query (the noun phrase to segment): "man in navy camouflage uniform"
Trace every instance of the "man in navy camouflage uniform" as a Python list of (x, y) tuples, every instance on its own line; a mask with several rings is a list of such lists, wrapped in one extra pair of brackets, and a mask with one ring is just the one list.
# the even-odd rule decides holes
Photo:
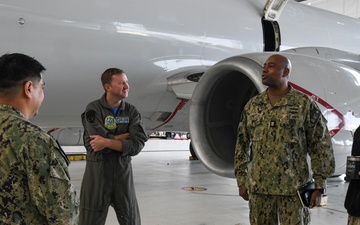
[[(335, 163), (331, 141), (326, 121), (318, 107), (308, 96), (293, 89), (288, 83), (292, 63), (284, 56), (276, 54), (269, 57), (264, 65), (262, 73), (262, 83), (268, 87), (265, 91), (251, 99), (244, 108), (239, 125), (235, 156), (235, 173), (239, 189), (239, 195), (249, 201), (250, 215), (250, 224), (255, 225), (273, 225), (277, 224), (288, 225), (299, 225), (310, 224), (310, 209), (303, 206), (297, 194), (298, 189), (312, 179), (311, 174), (312, 169), (316, 189), (311, 196), (310, 208), (320, 204), (321, 196), (326, 186), (326, 180), (334, 171)], [(311, 157), (311, 171), (308, 164), (307, 156)]]
[(0, 57), (0, 224), (5, 225), (76, 225), (78, 221), (79, 209), (79, 202), (74, 188), (70, 181), (68, 169), (69, 161), (57, 142), (41, 128), (31, 123), (29, 119), (37, 114), (44, 97), (43, 91), (45, 84), (41, 74), (45, 69), (38, 61), (26, 55), (15, 53), (13, 54), (6, 54)]
[(86, 167), (83, 179), (80, 196), (81, 201), (80, 210), (80, 225), (100, 225), (105, 224), (109, 206), (112, 205), (116, 213), (119, 224), (124, 225), (140, 225), (141, 223), (139, 210), (134, 186), (131, 161), (131, 157), (137, 155), (142, 149), (148, 138), (141, 120), (141, 115), (134, 106), (122, 100), (128, 96), (129, 86), (127, 77), (121, 69), (115, 68), (109, 68), (102, 73), (101, 80), (106, 93), (101, 98), (88, 104), (85, 111), (82, 115), (82, 121), (84, 128), (84, 144), (87, 150)]

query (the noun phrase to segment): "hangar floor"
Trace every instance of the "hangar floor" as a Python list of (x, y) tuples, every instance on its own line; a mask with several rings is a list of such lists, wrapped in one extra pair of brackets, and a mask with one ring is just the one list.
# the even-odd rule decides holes
[[(151, 140), (147, 142), (146, 146), (142, 152), (132, 160), (134, 173), (134, 177), (136, 189), (141, 215), (143, 225), (249, 225), (248, 218), (249, 212), (247, 202), (238, 196), (238, 191), (235, 179), (221, 177), (210, 172), (197, 160), (189, 160), (188, 140)], [(344, 182), (342, 178), (333, 178), (328, 181), (328, 188), (326, 193), (328, 196), (327, 205), (312, 209), (312, 225), (345, 225), (347, 222), (347, 214), (343, 205), (348, 184)], [(76, 187), (79, 193), (85, 166), (85, 160), (72, 161), (70, 165), (70, 171), (73, 183)], [(114, 211), (110, 208), (107, 220), (106, 225), (118, 225)]]

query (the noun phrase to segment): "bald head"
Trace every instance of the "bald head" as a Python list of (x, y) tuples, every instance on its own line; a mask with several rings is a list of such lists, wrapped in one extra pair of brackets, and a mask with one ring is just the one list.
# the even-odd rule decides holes
[(282, 55), (278, 54), (274, 54), (269, 57), (264, 64), (262, 74), (262, 83), (267, 86), (268, 86), (272, 89), (278, 89), (282, 90), (287, 88), (289, 75), (291, 70), (291, 63), (289, 59)]
[(292, 68), (291, 61), (286, 57), (282, 55), (278, 54), (273, 54), (275, 55), (271, 55), (268, 59), (269, 61), (269, 59), (273, 59), (282, 67), (280, 68), (286, 69), (288, 70), (287, 75), (291, 75), (290, 74)]

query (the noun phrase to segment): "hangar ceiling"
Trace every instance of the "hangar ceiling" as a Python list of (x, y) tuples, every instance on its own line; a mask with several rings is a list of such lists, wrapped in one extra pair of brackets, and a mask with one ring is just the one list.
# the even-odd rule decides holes
[(356, 18), (360, 18), (360, 0), (294, 0), (300, 2), (303, 4), (305, 4), (324, 9)]

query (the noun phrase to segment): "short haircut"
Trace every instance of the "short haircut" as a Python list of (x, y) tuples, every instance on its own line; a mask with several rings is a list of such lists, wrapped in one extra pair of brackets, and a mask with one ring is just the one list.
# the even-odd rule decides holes
[(12, 89), (19, 86), (23, 84), (27, 81), (40, 81), (42, 77), (41, 73), (46, 70), (43, 65), (42, 65), (36, 60), (32, 57), (19, 53), (11, 53), (13, 54), (6, 53), (0, 57), (0, 92), (3, 92), (7, 90)]
[(112, 76), (116, 74), (120, 74), (124, 73), (124, 71), (118, 68), (108, 68), (110, 69), (106, 69), (101, 76), (101, 80), (103, 87), (106, 84), (110, 84), (112, 80)]

